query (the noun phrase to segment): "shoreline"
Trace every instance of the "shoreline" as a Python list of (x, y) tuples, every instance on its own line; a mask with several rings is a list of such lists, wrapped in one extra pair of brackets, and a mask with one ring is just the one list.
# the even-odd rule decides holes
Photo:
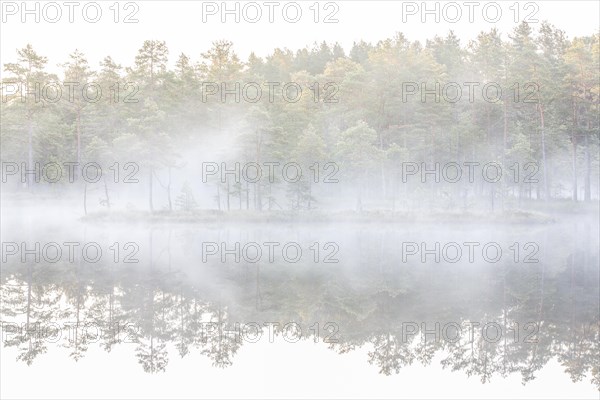
[(291, 223), (330, 224), (362, 224), (366, 225), (377, 224), (395, 225), (402, 224), (458, 224), (487, 223), (517, 225), (524, 224), (546, 225), (559, 222), (556, 216), (541, 213), (518, 210), (491, 213), (475, 212), (423, 212), (425, 213), (402, 211), (337, 211), (333, 212), (315, 211), (294, 212), (290, 211), (234, 211), (201, 210), (189, 212), (173, 211), (157, 211), (152, 213), (148, 211), (105, 211), (91, 213), (79, 219), (84, 222), (137, 223), (166, 223), (187, 224), (210, 223), (249, 223), (268, 224)]

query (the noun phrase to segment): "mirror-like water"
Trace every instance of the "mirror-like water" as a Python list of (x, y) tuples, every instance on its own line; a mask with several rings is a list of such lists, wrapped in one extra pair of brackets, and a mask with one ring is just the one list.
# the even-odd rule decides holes
[[(371, 380), (376, 375), (406, 377), (425, 368), (440, 379), (451, 372), (452, 379), (478, 379), (484, 387), (504, 382), (502, 394), (525, 393), (538, 379), (577, 383), (581, 396), (597, 393), (600, 378), (598, 366), (599, 342), (598, 224), (584, 218), (559, 221), (553, 224), (480, 226), (472, 223), (463, 225), (417, 224), (362, 225), (248, 224), (151, 224), (118, 227), (77, 221), (59, 225), (24, 219), (16, 230), (9, 215), (3, 229), (2, 304), (3, 367), (17, 370), (27, 363), (34, 372), (50, 360), (66, 370), (91, 368), (96, 364), (160, 374), (158, 380), (173, 381), (179, 369), (201, 366), (216, 382), (247, 367), (248, 358), (260, 351), (255, 363), (286, 353), (285, 363), (278, 366), (269, 363), (242, 371), (253, 386), (262, 372), (280, 368), (335, 368), (328, 372), (331, 379)], [(293, 360), (300, 354), (315, 353), (315, 360)]]

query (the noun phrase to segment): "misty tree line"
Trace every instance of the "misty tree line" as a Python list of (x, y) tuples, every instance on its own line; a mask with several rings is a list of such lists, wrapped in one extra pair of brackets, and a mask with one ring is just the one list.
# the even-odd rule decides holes
[[(562, 30), (543, 22), (535, 32), (525, 21), (506, 36), (493, 28), (463, 46), (453, 33), (422, 42), (409, 42), (402, 33), (374, 44), (360, 41), (346, 54), (340, 45), (323, 43), (295, 51), (279, 48), (263, 59), (252, 53), (245, 62), (238, 58), (230, 41), (218, 41), (196, 61), (186, 54), (179, 55), (173, 68), (168, 67), (168, 44), (153, 39), (143, 43), (130, 67), (123, 67), (108, 55), (96, 69), (89, 65), (83, 52), (76, 49), (62, 66), (60, 77), (48, 72), (48, 59), (29, 46), (19, 50), (17, 63), (4, 64), (2, 115), (2, 161), (46, 162), (96, 162), (110, 166), (114, 160), (139, 162), (150, 209), (193, 209), (200, 178), (184, 183), (176, 179), (187, 163), (185, 152), (221, 140), (232, 144), (226, 157), (228, 162), (296, 162), (305, 166), (334, 161), (339, 167), (339, 183), (333, 188), (316, 188), (308, 174), (295, 184), (264, 178), (257, 183), (218, 181), (215, 199), (218, 209), (314, 208), (322, 199), (344, 196), (355, 199), (358, 211), (366, 204), (386, 207), (407, 206), (412, 195), (451, 200), (449, 204), (467, 204), (466, 197), (492, 199), (540, 199), (565, 198), (589, 201), (596, 195), (594, 182), (598, 180), (600, 34), (568, 39)], [(535, 183), (516, 182), (505, 175), (499, 184), (489, 185), (479, 177), (474, 184), (440, 184), (413, 186), (402, 183), (400, 164), (408, 162), (442, 163), (497, 162), (508, 172), (513, 164), (535, 163), (539, 168)], [(207, 95), (206, 82), (225, 83), (231, 90), (236, 82), (277, 83), (273, 102), (265, 92), (258, 102), (236, 101), (234, 95)], [(464, 88), (459, 101), (435, 100), (435, 95), (407, 95), (407, 82), (424, 83), (427, 90), (453, 82)], [(48, 86), (48, 99), (8, 92), (7, 85), (16, 83), (27, 89), (52, 82), (79, 84), (70, 99), (65, 89), (57, 102), (53, 86)], [(283, 101), (283, 85), (290, 82), (299, 83), (303, 89), (297, 101)], [(91, 81), (102, 89), (102, 97), (96, 102), (87, 101), (81, 88)], [(491, 83), (502, 91), (502, 97), (491, 102), (480, 94), (482, 86)], [(467, 82), (476, 82), (473, 100), (467, 99)], [(105, 204), (111, 205), (107, 189)]]

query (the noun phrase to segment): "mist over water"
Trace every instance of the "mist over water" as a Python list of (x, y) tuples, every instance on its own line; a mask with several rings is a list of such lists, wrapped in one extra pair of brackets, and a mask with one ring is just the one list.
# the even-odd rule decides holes
[[(3, 317), (6, 339), (4, 352), (35, 367), (37, 360), (66, 348), (69, 353), (62, 356), (76, 360), (93, 356), (92, 348), (127, 351), (126, 362), (150, 373), (166, 372), (192, 354), (202, 354), (215, 367), (232, 368), (247, 348), (264, 343), (275, 346), (293, 343), (311, 343), (335, 354), (360, 353), (359, 369), (392, 376), (404, 369), (422, 365), (469, 375), (484, 383), (513, 376), (526, 385), (550, 363), (569, 379), (587, 386), (590, 394), (597, 390), (598, 297), (598, 222), (585, 216), (544, 224), (537, 224), (421, 223), (263, 223), (207, 222), (193, 224), (164, 222), (129, 224), (89, 222), (67, 217), (68, 211), (62, 209), (61, 223), (51, 217), (57, 210), (43, 218), (35, 211), (3, 216)], [(22, 251), (7, 257), (8, 243), (25, 244), (31, 250), (40, 242), (40, 263), (30, 253), (22, 263)], [(59, 244), (63, 255), (57, 262), (54, 247), (44, 252), (43, 245), (51, 242)], [(70, 260), (65, 242), (81, 242)], [(28, 321), (30, 336), (10, 329)], [(81, 250), (83, 245), (93, 243), (86, 255)], [(40, 340), (30, 330), (53, 339)], [(102, 248), (102, 257), (96, 260), (96, 247)], [(502, 255), (498, 260), (496, 248), (501, 248)], [(472, 243), (472, 254), (464, 243)]]
[[(600, 388), (600, 303), (599, 104), (599, 34), (591, 28), (588, 36), (572, 37), (549, 22), (527, 22), (527, 17), (505, 33), (485, 23), (480, 34), (467, 40), (433, 25), (429, 41), (412, 41), (402, 33), (374, 42), (356, 41), (348, 53), (332, 38), (300, 49), (274, 48), (268, 56), (240, 58), (235, 43), (216, 37), (211, 47), (182, 54), (170, 54), (170, 43), (155, 39), (142, 41), (127, 64), (106, 57), (98, 67), (86, 61), (93, 48), (65, 53), (57, 75), (42, 49), (24, 43), (15, 62), (3, 63), (1, 123), (0, 260), (1, 393), (2, 398), (275, 398), (302, 397), (355, 398), (597, 398)], [(343, 2), (319, 3), (320, 11), (336, 10)], [(102, 96), (91, 102), (91, 83)], [(65, 92), (74, 82), (86, 91)]]

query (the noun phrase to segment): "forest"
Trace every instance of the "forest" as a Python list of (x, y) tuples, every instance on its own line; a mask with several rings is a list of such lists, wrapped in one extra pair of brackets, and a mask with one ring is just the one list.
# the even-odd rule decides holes
[[(291, 366), (328, 368), (323, 377), (332, 388), (375, 390), (375, 377), (402, 395), (412, 379), (423, 397), (433, 385), (454, 393), (441, 376), (449, 371), (459, 398), (484, 398), (467, 391), (485, 384), (487, 396), (496, 396), (497, 381), (513, 396), (537, 389), (559, 397), (561, 388), (600, 391), (599, 247), (600, 165), (600, 30), (575, 38), (548, 22), (533, 25), (523, 22), (506, 32), (493, 28), (466, 39), (450, 30), (417, 42), (400, 33), (377, 41), (315, 42), (298, 49), (269, 47), (269, 54), (244, 53), (226, 38), (173, 55), (174, 44), (153, 37), (135, 44), (128, 59), (117, 59), (91, 48), (65, 49), (63, 59), (49, 59), (42, 48), (19, 42), (2, 67), (0, 115), (1, 214), (0, 315), (4, 376), (44, 376), (53, 384), (37, 386), (66, 398), (63, 382), (72, 366), (124, 397), (101, 365), (122, 376), (128, 386), (158, 396), (140, 376), (152, 375), (153, 383), (176, 393), (173, 377), (189, 379), (188, 394), (215, 386), (222, 395), (230, 395), (219, 379), (247, 390), (250, 381), (264, 390)], [(268, 352), (236, 330), (241, 325), (263, 326), (278, 323)], [(473, 335), (429, 339), (422, 334), (436, 326), (464, 326), (474, 322), (480, 325)], [(261, 397), (283, 397), (299, 388), (322, 390), (310, 374), (288, 374), (296, 388), (261, 393)], [(285, 340), (287, 324), (295, 324), (303, 333), (296, 346)], [(491, 340), (481, 326), (498, 326), (502, 337)], [(13, 378), (13, 392), (25, 395), (29, 390)], [(224, 372), (213, 383), (207, 369)], [(417, 334), (407, 337), (406, 326), (421, 328)]]
[[(411, 42), (401, 33), (376, 43), (355, 42), (347, 55), (340, 44), (319, 43), (296, 51), (280, 47), (264, 58), (252, 53), (245, 62), (236, 55), (233, 43), (223, 39), (201, 54), (170, 55), (167, 43), (159, 40), (145, 41), (128, 67), (107, 55), (98, 66), (89, 65), (83, 48), (72, 52), (54, 73), (50, 61), (30, 45), (17, 50), (17, 62), (4, 64), (1, 118), (3, 195), (62, 197), (76, 193), (82, 212), (128, 209), (156, 212), (210, 210), (410, 210), (429, 209), (452, 210), (539, 209), (543, 207), (571, 211), (598, 198), (600, 72), (599, 33), (570, 39), (558, 28), (544, 21), (536, 31), (524, 21), (511, 32), (487, 31), (465, 44), (452, 32), (423, 42)], [(74, 175), (50, 179), (42, 175), (54, 166), (76, 165)], [(81, 179), (83, 164), (101, 165), (102, 179)], [(267, 174), (267, 167), (282, 168), (291, 163), (293, 167)], [(37, 167), (43, 178), (27, 172)], [(262, 174), (253, 179), (258, 166), (262, 166)]]

